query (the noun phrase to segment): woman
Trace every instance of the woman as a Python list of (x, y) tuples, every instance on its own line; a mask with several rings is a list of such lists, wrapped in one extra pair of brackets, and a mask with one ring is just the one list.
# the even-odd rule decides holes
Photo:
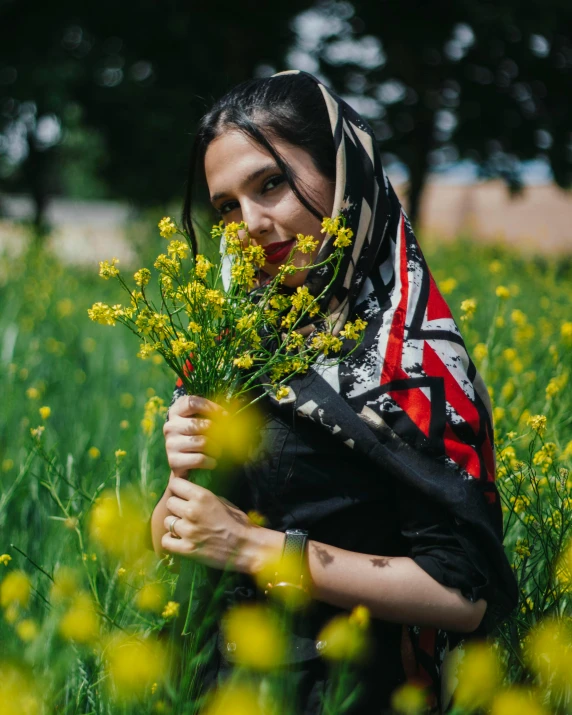
[[(299, 267), (332, 251), (332, 242), (320, 232), (321, 217), (344, 214), (355, 235), (338, 275), (321, 304), (340, 330), (348, 318), (367, 320), (365, 337), (358, 350), (335, 367), (319, 367), (291, 381), (288, 399), (278, 402), (270, 396), (264, 401), (265, 422), (256, 454), (244, 465), (227, 502), (185, 479), (192, 468), (213, 469), (225, 447), (209, 438), (209, 421), (221, 408), (208, 400), (176, 393), (164, 431), (171, 478), (151, 520), (155, 550), (197, 559), (219, 570), (229, 565), (242, 577), (234, 599), (258, 598), (252, 577), (267, 558), (279, 555), (292, 527), (309, 532), (304, 555), (315, 602), (294, 633), (303, 700), (300, 712), (315, 713), (328, 679), (314, 639), (324, 621), (361, 603), (371, 609), (375, 651), (360, 675), (363, 691), (354, 713), (374, 713), (388, 707), (391, 691), (411, 676), (432, 686), (434, 707), (445, 710), (439, 679), (444, 655), (465, 637), (488, 634), (517, 604), (517, 587), (502, 547), (502, 513), (494, 481), (495, 465), (491, 411), (487, 390), (468, 355), (459, 331), (434, 282), (407, 219), (381, 165), (371, 128), (342, 100), (307, 73), (289, 72), (242, 84), (220, 100), (202, 120), (195, 145), (184, 212), (185, 226), (191, 235), (191, 189), (196, 165), (203, 169), (212, 203), (225, 221), (247, 222), (251, 238), (266, 249), (267, 259), (259, 280), (275, 275), (291, 249), (297, 232), (321, 237), (314, 254), (295, 254)], [(285, 290), (304, 284), (317, 296), (333, 277), (325, 271), (308, 269), (288, 278)], [(255, 527), (245, 515), (250, 508), (263, 513), (267, 527)], [(214, 672), (230, 668), (224, 642)]]

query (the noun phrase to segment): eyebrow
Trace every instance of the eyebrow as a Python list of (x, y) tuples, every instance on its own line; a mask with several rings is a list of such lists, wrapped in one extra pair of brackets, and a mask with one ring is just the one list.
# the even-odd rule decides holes
[[(248, 184), (255, 180), (267, 172), (272, 170), (276, 170), (279, 168), (276, 163), (271, 163), (263, 166), (250, 173), (246, 178), (244, 183)], [(211, 202), (213, 204), (219, 200), (228, 196), (227, 192), (218, 192), (209, 198)]]

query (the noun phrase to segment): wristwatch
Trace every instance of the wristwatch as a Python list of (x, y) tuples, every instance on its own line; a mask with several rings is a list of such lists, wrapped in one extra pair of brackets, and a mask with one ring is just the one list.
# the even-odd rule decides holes
[(293, 609), (300, 608), (308, 602), (310, 597), (309, 578), (306, 555), (306, 548), (308, 537), (308, 531), (296, 528), (286, 530), (284, 543), (281, 558), (277, 570), (274, 575), (273, 581), (268, 583), (265, 590), (265, 595), (271, 595), (281, 599), (288, 607)]

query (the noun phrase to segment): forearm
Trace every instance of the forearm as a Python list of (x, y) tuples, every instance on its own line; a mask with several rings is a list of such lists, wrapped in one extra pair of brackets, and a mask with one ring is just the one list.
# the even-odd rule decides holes
[[(308, 565), (315, 599), (349, 610), (360, 603), (368, 607), (373, 617), (392, 622), (433, 627), (462, 632), (471, 632), (477, 628), (486, 609), (486, 602), (482, 599), (475, 603), (470, 602), (458, 590), (444, 586), (435, 580), (409, 557), (380, 556), (358, 553), (310, 540), (308, 546)], [(264, 529), (267, 534), (261, 534), (261, 554), (268, 554), (273, 547), (275, 555), (281, 549), (284, 538), (283, 533)]]

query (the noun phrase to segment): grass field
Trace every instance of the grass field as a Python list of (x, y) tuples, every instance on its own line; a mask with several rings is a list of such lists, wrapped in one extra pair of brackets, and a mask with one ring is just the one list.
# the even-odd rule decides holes
[[(168, 475), (164, 453), (160, 400), (169, 403), (173, 380), (160, 361), (136, 359), (137, 340), (121, 327), (105, 328), (88, 321), (87, 310), (96, 300), (119, 301), (117, 285), (99, 280), (96, 265), (91, 272), (64, 266), (51, 256), (38, 252), (0, 261), (0, 481), (0, 581), (2, 664), (0, 713), (54, 711), (60, 713), (173, 712), (178, 698), (174, 688), (163, 676), (168, 661), (160, 639), (154, 639), (176, 611), (170, 590), (172, 578), (148, 559), (114, 560), (94, 538), (92, 510), (106, 501), (108, 490), (122, 495), (125, 521), (135, 513), (147, 518)], [(572, 561), (567, 548), (572, 521), (572, 397), (568, 375), (572, 366), (572, 261), (526, 260), (501, 248), (479, 246), (466, 238), (445, 246), (422, 244), (431, 269), (456, 318), (493, 399), (499, 487), (504, 504), (507, 553), (519, 580), (523, 600), (513, 618), (505, 624), (489, 656), (474, 661), (486, 673), (494, 656), (504, 669), (505, 699), (524, 713), (571, 712), (567, 684), (572, 663), (569, 594)], [(228, 713), (251, 713), (237, 695)], [(417, 712), (415, 703), (408, 709), (406, 694), (395, 705), (402, 712)], [(510, 685), (518, 683), (531, 689), (533, 699)], [(480, 704), (488, 707), (493, 696), (491, 691)], [(479, 698), (488, 690), (479, 682)], [(493, 700), (493, 712), (502, 706)]]

